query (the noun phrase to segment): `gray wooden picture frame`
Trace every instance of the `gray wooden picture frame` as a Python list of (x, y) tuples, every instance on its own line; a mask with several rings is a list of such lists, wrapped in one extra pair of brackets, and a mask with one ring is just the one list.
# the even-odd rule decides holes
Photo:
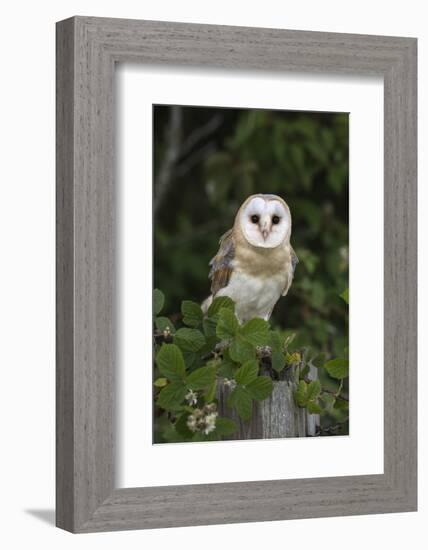
[[(56, 488), (57, 526), (73, 532), (83, 532), (277, 520), (330, 516), (412, 511), (417, 508), (416, 298), (416, 265), (417, 68), (416, 39), (410, 38), (343, 34), (99, 18), (75, 17), (57, 23), (57, 405)], [(114, 431), (115, 359), (115, 260), (114, 103), (114, 71), (116, 62), (212, 67), (256, 71), (334, 72), (339, 74), (380, 75), (384, 78), (384, 262), (384, 359), (384, 473), (378, 475), (118, 489), (114, 487), (115, 435)]]

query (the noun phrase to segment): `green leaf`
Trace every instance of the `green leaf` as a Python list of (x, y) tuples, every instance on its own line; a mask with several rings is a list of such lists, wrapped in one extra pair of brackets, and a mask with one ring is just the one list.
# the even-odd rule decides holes
[(181, 350), (174, 344), (163, 344), (156, 356), (156, 363), (161, 373), (172, 382), (176, 381), (183, 380), (185, 375), (185, 364)]
[(228, 418), (222, 417), (218, 417), (216, 420), (216, 433), (221, 436), (227, 436), (233, 434), (237, 429), (236, 423), (232, 420)]
[(179, 346), (182, 351), (196, 352), (200, 350), (205, 344), (205, 339), (204, 335), (200, 331), (196, 329), (186, 328), (181, 328), (175, 333), (174, 338), (174, 343)]
[(209, 336), (211, 337), (206, 336), (205, 344), (197, 353), (201, 356), (209, 355), (215, 350), (217, 342), (218, 342), (218, 338), (214, 335), (215, 336)]
[(218, 322), (216, 330), (216, 334), (218, 338), (223, 339), (230, 339), (234, 337), (239, 327), (239, 323), (233, 311), (229, 309), (225, 308), (221, 308), (218, 315)]
[(335, 404), (336, 399), (334, 395), (325, 392), (321, 395), (321, 399), (325, 409), (328, 410), (332, 409)]
[(223, 358), (219, 366), (218, 371), (218, 375), (229, 379), (233, 378), (236, 371), (236, 367), (235, 363), (231, 360), (229, 355), (229, 351), (226, 349), (223, 353)]
[(270, 344), (269, 335), (269, 324), (264, 320), (260, 318), (255, 318), (250, 320), (241, 327), (240, 332), (241, 336), (247, 341), (256, 346), (262, 346)]
[(344, 290), (340, 296), (348, 305), (349, 303), (349, 288), (348, 288)]
[(269, 346), (271, 347), (272, 351), (276, 351), (278, 352), (283, 351), (284, 343), (284, 339), (278, 331), (271, 331), (269, 335)]
[(246, 387), (249, 393), (253, 399), (260, 401), (265, 399), (271, 395), (273, 390), (273, 384), (272, 379), (268, 376), (259, 376), (249, 384)]
[(248, 342), (242, 339), (239, 334), (233, 339), (233, 340), (229, 348), (229, 353), (232, 360), (239, 363), (243, 363), (255, 357), (255, 348)]
[(319, 395), (321, 391), (321, 384), (319, 380), (315, 380), (310, 382), (307, 386), (307, 393), (306, 393), (308, 402), (309, 401), (314, 401)]
[(187, 424), (187, 420), (189, 416), (189, 412), (186, 412), (181, 415), (180, 416), (175, 423), (175, 427), (178, 433), (180, 434), (187, 439), (191, 439), (193, 436), (193, 432), (188, 428)]
[(289, 364), (297, 364), (301, 362), (302, 361), (302, 357), (301, 353), (295, 351), (292, 353), (287, 353), (286, 355), (286, 359)]
[(342, 358), (336, 358), (325, 363), (324, 366), (328, 373), (331, 377), (337, 379), (341, 379), (345, 378), (349, 376), (349, 363), (348, 359)]
[(175, 332), (175, 328), (172, 322), (166, 317), (156, 317), (155, 321), (155, 325), (157, 329), (161, 332), (163, 332), (169, 328), (170, 332), (173, 333)]
[(213, 318), (217, 316), (221, 308), (225, 308), (234, 311), (235, 305), (233, 301), (229, 297), (225, 296), (221, 296), (214, 299), (208, 309), (207, 314), (209, 318)]
[(340, 410), (345, 410), (349, 409), (349, 402), (345, 400), (338, 397), (334, 405), (334, 408)]
[(273, 351), (271, 360), (272, 362), (272, 368), (277, 372), (281, 372), (285, 366), (286, 365), (286, 361), (284, 353), (280, 351)]
[(243, 385), (251, 384), (250, 383), (257, 378), (259, 369), (259, 365), (257, 360), (253, 359), (248, 361), (241, 366), (237, 371), (234, 377), (237, 383)]
[(200, 390), (205, 388), (211, 385), (215, 379), (216, 373), (216, 366), (205, 366), (195, 370), (188, 376), (186, 380), (186, 384), (190, 389), (195, 390)]
[(153, 292), (153, 305), (154, 315), (158, 315), (163, 308), (165, 300), (164, 294), (158, 289), (154, 289)]
[(302, 407), (306, 406), (307, 402), (307, 385), (305, 381), (304, 380), (300, 380), (297, 388), (294, 395), (295, 397), (296, 402), (298, 406)]
[(184, 300), (181, 305), (181, 311), (183, 316), (183, 320), (184, 324), (189, 325), (187, 326), (195, 327), (199, 326), (202, 322), (203, 318), (203, 313), (200, 305), (194, 302)]
[(163, 377), (156, 379), (154, 382), (154, 386), (157, 387), (161, 388), (167, 385), (168, 381), (167, 378), (161, 378)]
[(210, 386), (206, 389), (205, 400), (206, 403), (212, 402), (215, 399), (217, 386), (217, 379), (215, 376)]
[(246, 389), (241, 386), (237, 386), (233, 391), (230, 396), (228, 401), (229, 405), (235, 407), (238, 414), (243, 420), (247, 420), (251, 417), (252, 411), (252, 399), (250, 395)]
[(172, 443), (174, 442), (178, 442), (182, 440), (182, 436), (176, 431), (175, 426), (174, 424), (167, 420), (167, 423), (163, 426), (162, 427), (162, 435), (163, 441), (160, 442), (168, 442)]
[(179, 409), (184, 399), (187, 392), (186, 386), (181, 382), (174, 382), (169, 384), (160, 391), (157, 401), (158, 406), (166, 410), (173, 411)]
[(212, 319), (208, 318), (204, 318), (203, 321), (202, 325), (205, 335), (207, 339), (210, 338), (215, 337), (216, 339), (216, 321)]
[(312, 414), (318, 414), (322, 413), (322, 409), (319, 404), (314, 401), (309, 401), (307, 404), (306, 408), (309, 413)]
[(325, 363), (326, 355), (325, 353), (320, 353), (311, 358), (310, 363), (313, 366), (317, 368), (323, 367)]
[(202, 365), (202, 362), (200, 357), (198, 353), (193, 352), (189, 351), (185, 351), (184, 353), (183, 351), (183, 357), (185, 362), (186, 370), (188, 371), (192, 371)]
[(310, 365), (307, 363), (306, 363), (303, 368), (300, 369), (299, 374), (299, 378), (301, 379), (305, 379), (309, 373), (310, 371)]

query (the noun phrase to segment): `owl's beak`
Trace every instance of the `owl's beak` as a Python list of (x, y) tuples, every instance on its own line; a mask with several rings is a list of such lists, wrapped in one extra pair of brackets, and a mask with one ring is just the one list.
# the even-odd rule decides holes
[(260, 230), (264, 240), (266, 240), (269, 234), (270, 230), (270, 220), (265, 218), (261, 220)]

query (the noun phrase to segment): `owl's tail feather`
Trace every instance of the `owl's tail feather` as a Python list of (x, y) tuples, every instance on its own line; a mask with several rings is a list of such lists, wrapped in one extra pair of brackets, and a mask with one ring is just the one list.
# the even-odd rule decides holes
[(205, 316), (207, 313), (208, 309), (210, 306), (213, 300), (213, 296), (211, 295), (203, 301), (201, 305), (201, 308)]

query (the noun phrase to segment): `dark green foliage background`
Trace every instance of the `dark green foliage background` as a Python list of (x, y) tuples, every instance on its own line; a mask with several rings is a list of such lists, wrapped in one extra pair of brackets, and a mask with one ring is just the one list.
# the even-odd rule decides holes
[[(348, 312), (339, 296), (348, 285), (348, 114), (192, 107), (181, 107), (178, 131), (180, 146), (171, 165), (165, 193), (154, 217), (154, 287), (162, 289), (166, 298), (165, 310), (173, 316), (179, 314), (181, 301), (187, 299), (198, 302), (209, 296), (208, 263), (217, 250), (219, 237), (232, 226), (235, 215), (242, 202), (252, 193), (272, 193), (280, 195), (290, 205), (293, 221), (292, 242), (300, 261), (290, 293), (277, 304), (271, 321), (274, 326), (297, 334), (294, 347), (308, 347), (314, 352), (323, 352), (329, 356), (341, 356), (348, 343)], [(170, 148), (172, 108), (168, 106), (154, 106), (154, 196), (156, 200), (160, 175)], [(215, 131), (203, 132), (212, 123)]]

